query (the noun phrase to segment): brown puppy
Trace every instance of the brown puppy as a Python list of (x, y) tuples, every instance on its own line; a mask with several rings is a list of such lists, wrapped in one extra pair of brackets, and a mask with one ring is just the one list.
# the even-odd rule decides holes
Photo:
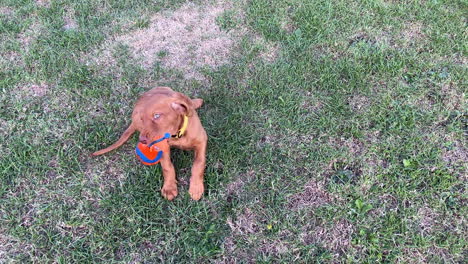
[[(154, 140), (162, 137), (165, 133), (169, 133), (173, 136), (168, 139), (169, 146), (194, 151), (194, 161), (192, 166), (189, 193), (193, 200), (199, 200), (204, 192), (204, 186), (203, 181), (206, 159), (207, 135), (195, 110), (203, 104), (203, 99), (192, 99), (167, 87), (157, 87), (143, 94), (136, 103), (132, 116), (132, 122), (120, 139), (109, 147), (93, 153), (94, 156), (101, 155), (119, 147), (128, 140), (131, 135), (136, 131), (140, 132), (139, 141), (147, 145)], [(170, 151), (164, 152), (161, 162), (163, 172), (164, 182), (161, 192), (164, 197), (169, 200), (173, 199), (178, 195), (176, 175), (175, 170), (170, 157)], [(188, 116), (188, 123), (186, 131), (179, 137), (175, 136), (179, 133), (184, 121), (184, 116)]]

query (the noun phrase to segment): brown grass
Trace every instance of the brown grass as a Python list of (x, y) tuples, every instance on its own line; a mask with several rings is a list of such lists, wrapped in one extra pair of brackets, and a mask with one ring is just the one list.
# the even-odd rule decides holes
[(90, 231), (88, 227), (84, 225), (79, 225), (77, 226), (68, 224), (62, 221), (61, 221), (57, 223), (55, 228), (58, 230), (61, 235), (65, 237), (65, 236), (73, 238), (74, 240), (82, 238), (88, 235)]
[[(423, 263), (457, 263), (453, 258), (450, 253), (447, 249), (434, 246), (430, 247), (422, 248), (407, 248), (403, 249), (402, 255), (398, 257), (396, 263), (422, 264)], [(439, 261), (443, 262), (435, 262), (436, 258)]]
[(417, 216), (419, 219), (419, 226), (421, 230), (425, 233), (431, 233), (434, 227), (437, 223), (437, 218), (439, 218), (439, 214), (429, 207), (423, 207), (418, 209)]
[[(215, 3), (208, 1), (204, 5), (188, 3), (175, 10), (167, 10), (159, 13), (150, 18), (149, 27), (132, 31), (133, 25), (122, 25), (128, 33), (110, 38), (98, 49), (88, 54), (83, 54), (83, 61), (87, 64), (94, 64), (102, 67), (104, 71), (116, 67), (116, 60), (112, 54), (118, 44), (130, 47), (132, 56), (138, 60), (144, 68), (150, 68), (156, 63), (160, 63), (164, 68), (180, 72), (186, 80), (206, 81), (202, 73), (204, 68), (215, 69), (230, 62), (230, 58), (235, 51), (236, 44), (241, 37), (249, 35), (256, 45), (260, 46), (259, 58), (267, 63), (272, 63), (278, 58), (281, 48), (278, 44), (268, 41), (245, 28), (239, 26), (226, 32), (218, 27), (216, 19), (226, 11), (234, 11), (238, 20), (242, 20), (244, 16), (243, 9), (247, 2), (243, 1), (230, 2), (222, 0)], [(156, 85), (155, 80), (146, 80), (143, 84), (147, 86)]]
[[(291, 33), (295, 31), (297, 27), (293, 20), (292, 21), (291, 17), (286, 15), (287, 16), (284, 16), (282, 21), (280, 23), (280, 28), (286, 32), (289, 33)], [(289, 11), (285, 12), (288, 13)], [(291, 9), (291, 8), (292, 7), (288, 8)]]
[[(251, 170), (245, 173), (242, 173), (236, 178), (225, 186), (224, 188), (226, 191), (226, 195), (238, 195), (244, 191), (244, 188), (245, 184), (249, 182), (255, 175), (255, 170)], [(214, 165), (219, 167), (219, 163)]]
[(349, 247), (350, 247), (352, 234), (354, 233), (354, 229), (353, 225), (346, 220), (342, 219), (337, 221), (331, 225), (327, 226), (318, 226), (312, 229), (308, 229), (311, 227), (306, 226), (304, 232), (300, 236), (303, 243), (308, 244), (319, 244), (338, 255), (344, 254)]
[(446, 134), (441, 132), (440, 137), (442, 141), (450, 145), (442, 148), (441, 155), (442, 160), (447, 164), (450, 171), (454, 171), (456, 168), (461, 169), (461, 173), (466, 181), (468, 178), (467, 174), (468, 170), (468, 150), (466, 142), (456, 138), (453, 134)]
[(242, 213), (238, 215), (236, 220), (234, 220), (229, 217), (228, 216), (227, 223), (229, 227), (230, 227), (231, 231), (234, 235), (243, 235), (254, 234), (260, 231), (261, 227), (257, 216), (251, 209), (247, 208), (246, 207)]
[(42, 30), (44, 30), (43, 26), (38, 20), (37, 22), (35, 17), (33, 22), (30, 26), (30, 27), (23, 32), (18, 35), (18, 38), (21, 44), (23, 50), (26, 52), (28, 51), (30, 46), (39, 36)]
[(415, 42), (420, 40), (424, 38), (425, 36), (423, 32), (423, 24), (419, 22), (415, 22), (413, 23), (409, 23), (405, 25), (405, 27), (401, 33), (401, 36), (404, 41), (409, 42)]
[(360, 155), (366, 152), (367, 150), (363, 142), (362, 142), (355, 138), (350, 138), (346, 139), (346, 138), (341, 137), (339, 138), (330, 138), (329, 143), (332, 146), (339, 148), (345, 147), (349, 152), (351, 155), (355, 156)]
[(406, 23), (402, 29), (398, 29), (393, 26), (386, 26), (382, 28), (378, 28), (368, 27), (359, 29), (351, 38), (350, 36), (349, 44), (360, 41), (365, 41), (373, 45), (382, 45), (385, 47), (396, 49), (406, 48), (413, 45), (421, 45), (418, 43), (423, 43), (428, 38), (424, 32), (424, 25), (420, 22), (414, 22), (412, 23)]
[(468, 101), (465, 93), (462, 93), (458, 92), (456, 88), (452, 82), (448, 83), (446, 83), (442, 84), (441, 90), (444, 96), (443, 98), (443, 102), (447, 110), (458, 110), (463, 111), (466, 106), (468, 105)]
[(155, 61), (160, 60), (165, 67), (175, 69), (182, 71), (186, 79), (203, 79), (199, 71), (203, 67), (215, 68), (229, 62), (228, 58), (234, 42), (231, 36), (227, 33), (221, 30), (216, 24), (216, 18), (224, 12), (226, 7), (223, 2), (214, 5), (202, 6), (191, 3), (187, 3), (180, 8), (174, 11), (169, 11), (158, 14), (152, 17), (148, 28), (138, 30), (122, 36), (117, 37), (116, 41), (121, 42), (131, 47), (135, 55), (142, 58), (142, 62), (145, 67), (150, 67)]
[(4, 230), (0, 229), (0, 263), (12, 263), (16, 256), (21, 255), (28, 255), (33, 254), (34, 246), (25, 242), (24, 240), (20, 240), (5, 234)]
[(301, 107), (308, 110), (312, 112), (316, 112), (320, 110), (323, 106), (323, 104), (319, 99), (319, 98), (312, 93), (310, 92), (306, 92), (303, 96)]
[[(233, 263), (240, 260), (250, 262), (254, 260), (258, 254), (264, 254), (272, 256), (278, 256), (291, 251), (291, 246), (289, 242), (293, 240), (293, 234), (288, 230), (281, 230), (274, 239), (265, 234), (268, 229), (267, 224), (259, 213), (250, 208), (246, 208), (238, 214), (235, 220), (228, 218), (227, 223), (231, 230), (231, 235), (226, 237), (222, 246), (225, 252), (224, 257), (216, 263)], [(274, 225), (277, 223), (269, 223)]]
[(289, 204), (290, 208), (295, 209), (316, 208), (324, 205), (333, 202), (334, 198), (325, 190), (325, 185), (321, 182), (317, 182), (311, 179), (304, 187), (304, 191), (300, 193), (294, 195), (289, 198)]
[(370, 100), (367, 96), (359, 95), (355, 95), (353, 96), (348, 98), (348, 103), (353, 110), (357, 112), (364, 112), (366, 111), (364, 110), (370, 106)]
[(27, 93), (27, 95), (35, 96), (40, 97), (45, 96), (49, 88), (48, 84), (44, 83), (46, 82), (42, 82), (38, 84), (34, 83), (27, 84), (20, 87), (20, 89)]
[(48, 7), (50, 6), (50, 2), (52, 1), (48, 0), (36, 0), (35, 3), (36, 1), (36, 5), (43, 7)]
[[(121, 186), (126, 182), (126, 178), (124, 170), (121, 166), (116, 165), (116, 161), (118, 158), (118, 156), (114, 155), (107, 159), (101, 160), (98, 164), (97, 160), (88, 160), (84, 174), (89, 185), (90, 186), (98, 186), (100, 192), (105, 193), (109, 191), (117, 186)], [(90, 196), (86, 198), (89, 200), (94, 200), (94, 197)], [(129, 153), (126, 150), (125, 153)]]
[[(293, 235), (289, 230), (283, 230), (279, 232), (278, 237), (272, 239), (267, 236), (263, 235), (261, 231), (266, 228), (260, 226), (258, 217), (249, 210), (245, 210), (234, 223), (232, 220), (228, 219), (228, 225), (231, 227), (232, 235), (225, 238), (222, 248), (224, 249), (223, 257), (215, 263), (237, 263), (240, 261), (243, 263), (256, 263), (254, 261), (259, 254), (279, 257), (282, 255), (293, 251), (290, 241), (294, 240)], [(242, 244), (247, 243), (247, 245), (237, 245), (241, 242)]]
[(42, 25), (38, 22), (36, 17), (32, 16), (31, 18), (33, 22), (31, 24), (28, 29), (14, 36), (12, 40), (19, 42), (20, 46), (18, 50), (6, 50), (0, 52), (0, 67), (9, 67), (12, 65), (19, 67), (25, 67), (24, 55), (28, 53), (31, 45), (38, 37), (42, 29)]
[(0, 7), (0, 14), (9, 15), (12, 13), (13, 13), (13, 9), (9, 7)]
[(398, 211), (400, 209), (398, 199), (394, 196), (390, 194), (384, 194), (380, 196), (376, 199), (379, 201), (379, 206), (377, 206), (372, 210), (369, 213), (376, 216), (374, 217), (382, 217), (386, 215), (388, 213), (394, 213)]
[[(0, 117), (0, 137), (5, 138), (13, 133), (14, 130), (18, 125), (16, 120), (7, 120)], [(6, 157), (11, 154), (11, 151), (7, 144), (2, 143), (1, 145), (0, 143), (0, 156), (2, 157)]]
[(252, 36), (254, 43), (260, 46), (261, 46), (261, 50), (259, 54), (259, 57), (264, 61), (268, 63), (273, 63), (278, 58), (280, 51), (280, 45), (277, 43), (270, 41), (267, 40), (262, 37), (255, 35), (256, 36)]
[(64, 20), (64, 24), (63, 28), (66, 30), (72, 30), (78, 28), (78, 25), (75, 18), (73, 9), (67, 9), (65, 13), (63, 18)]

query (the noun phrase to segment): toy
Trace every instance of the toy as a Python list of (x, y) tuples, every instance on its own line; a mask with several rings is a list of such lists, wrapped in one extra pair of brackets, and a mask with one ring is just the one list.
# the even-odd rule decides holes
[(159, 163), (162, 157), (164, 152), (169, 150), (169, 146), (167, 140), (167, 139), (171, 137), (170, 133), (165, 133), (163, 137), (154, 141), (149, 144), (144, 144), (139, 142), (136, 147), (135, 152), (137, 156), (142, 163), (146, 165), (154, 165)]

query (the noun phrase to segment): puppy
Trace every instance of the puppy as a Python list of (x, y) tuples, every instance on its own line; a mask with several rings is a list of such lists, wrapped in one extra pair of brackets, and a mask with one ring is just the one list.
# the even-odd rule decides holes
[[(168, 140), (169, 146), (185, 150), (194, 150), (194, 160), (191, 172), (189, 194), (193, 200), (200, 200), (204, 191), (204, 173), (206, 161), (207, 135), (195, 110), (203, 104), (203, 99), (191, 99), (185, 95), (174, 91), (170, 88), (166, 87), (157, 87), (145, 93), (140, 97), (135, 106), (132, 115), (132, 122), (117, 142), (106, 148), (93, 153), (94, 156), (104, 154), (117, 148), (124, 144), (135, 131), (140, 131), (139, 141), (144, 144), (148, 144), (154, 140), (160, 138), (166, 133), (173, 135)], [(173, 199), (178, 195), (176, 175), (175, 170), (170, 157), (170, 151), (166, 151), (161, 159), (161, 165), (164, 179), (164, 183), (161, 190), (162, 196), (169, 200)]]

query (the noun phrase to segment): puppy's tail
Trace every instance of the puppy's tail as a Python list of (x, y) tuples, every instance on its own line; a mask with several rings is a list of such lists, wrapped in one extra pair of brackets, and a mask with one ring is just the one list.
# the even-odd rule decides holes
[(124, 144), (135, 131), (136, 131), (132, 123), (126, 130), (122, 135), (119, 140), (110, 146), (104, 149), (95, 152), (91, 155), (96, 156), (101, 155), (108, 152), (113, 150), (119, 147)]

